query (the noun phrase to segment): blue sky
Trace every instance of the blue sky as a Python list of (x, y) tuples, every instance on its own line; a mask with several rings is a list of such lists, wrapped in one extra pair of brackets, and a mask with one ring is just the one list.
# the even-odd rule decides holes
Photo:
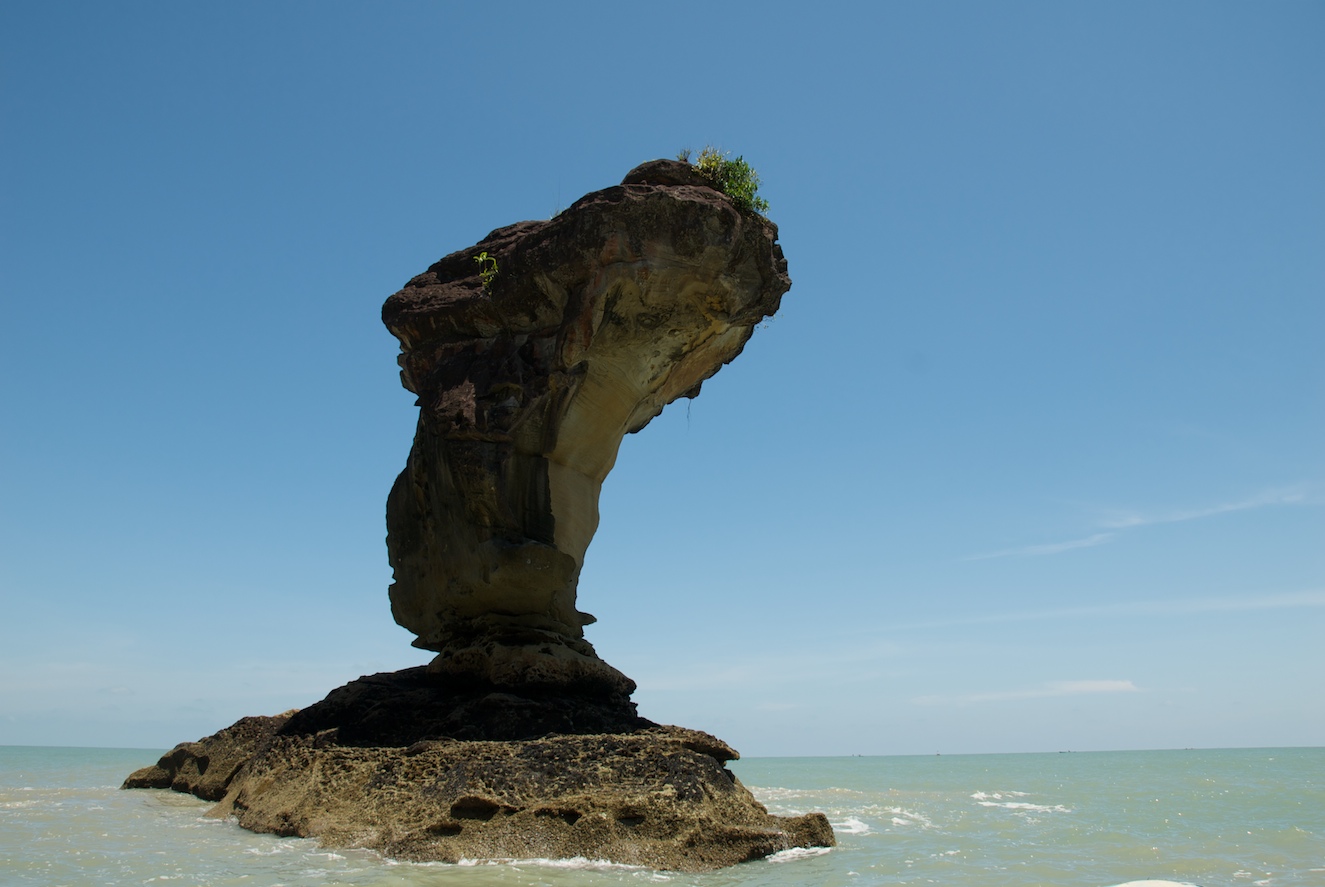
[(0, 743), (167, 747), (252, 715), (303, 706), (356, 675), (426, 662), (389, 615), (383, 513), (386, 494), (410, 447), (415, 413), (378, 314), (382, 300), (436, 259), (518, 219), (545, 218), (645, 160), (712, 143), (742, 154), (760, 171), (794, 281), (781, 311), (693, 402), (680, 401), (622, 447), (580, 583), (580, 607), (600, 617), (588, 635), (603, 657), (637, 680), (643, 715), (718, 733), (748, 756), (935, 753), (1325, 744), (1325, 5), (1189, 3), (590, 4), (7, 2), (0, 10), (0, 601)]

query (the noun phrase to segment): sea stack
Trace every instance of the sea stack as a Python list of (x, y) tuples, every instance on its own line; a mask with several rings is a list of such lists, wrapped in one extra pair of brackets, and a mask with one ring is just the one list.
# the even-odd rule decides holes
[[(621, 185), (586, 195), (552, 220), (514, 224), (436, 262), (385, 301), (382, 320), (400, 343), (401, 383), (418, 396), (419, 420), (409, 457), (386, 502), (392, 614), (435, 657), (427, 667), (361, 678), (306, 709), (273, 718), (251, 718), (197, 743), (186, 743), (127, 781), (125, 787), (171, 787), (221, 801), (213, 811), (257, 831), (320, 837), (327, 845), (368, 847), (408, 859), (587, 857), (678, 870), (707, 870), (799, 846), (832, 846), (832, 830), (821, 814), (790, 818), (771, 817), (724, 765), (738, 754), (708, 733), (655, 725), (636, 713), (633, 681), (598, 657), (583, 633), (593, 617), (576, 609), (577, 580), (599, 519), (598, 496), (625, 434), (639, 431), (677, 397), (696, 397), (703, 382), (740, 353), (758, 322), (775, 312), (790, 283), (775, 224), (728, 198), (687, 162), (659, 160), (632, 169)], [(227, 775), (207, 774), (213, 757), (226, 760)]]
[(599, 493), (626, 433), (639, 431), (673, 399), (697, 396), (702, 382), (739, 354), (759, 321), (775, 312), (790, 283), (774, 225), (758, 214), (739, 211), (685, 162), (656, 161), (632, 170), (621, 186), (589, 194), (553, 219), (501, 228), (473, 247), (445, 257), (386, 301), (382, 320), (401, 344), (401, 383), (419, 396), (420, 417), (409, 460), (387, 500), (388, 549), (395, 578), (390, 595), (395, 621), (418, 635), (414, 645), (439, 653), (430, 667), (435, 673), (509, 689), (629, 696), (634, 684), (596, 656), (582, 635), (593, 617), (576, 610), (576, 586), (587, 548), (599, 522)]

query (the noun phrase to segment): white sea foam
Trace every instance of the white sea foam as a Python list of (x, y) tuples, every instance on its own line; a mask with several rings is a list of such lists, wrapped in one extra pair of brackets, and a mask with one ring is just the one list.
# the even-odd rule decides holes
[(777, 852), (765, 858), (767, 862), (777, 864), (821, 856), (831, 852), (831, 848), (815, 847), (813, 848), (792, 848)]
[(292, 841), (280, 841), (266, 846), (250, 847), (246, 848), (244, 852), (249, 854), (261, 856), (273, 856), (294, 851), (300, 847), (299, 843)]
[(932, 821), (923, 815), (900, 807), (884, 808), (887, 813), (893, 814), (892, 823), (899, 826), (919, 826), (926, 829), (934, 827)]
[(866, 823), (854, 817), (849, 817), (840, 822), (831, 822), (832, 826), (835, 832), (842, 834), (853, 835), (860, 835), (869, 834), (871, 830), (870, 826)]
[(969, 796), (976, 800), (986, 800), (992, 798), (997, 800), (1001, 800), (1005, 797), (1025, 797), (1029, 794), (1025, 792), (1016, 791), (996, 792), (988, 793), (981, 791), (977, 791)]
[(867, 793), (858, 790), (836, 787), (832, 787), (825, 789), (796, 789), (780, 787), (770, 787), (746, 786), (762, 803), (810, 798), (821, 799), (826, 795), (857, 798), (866, 796)]
[(1046, 813), (1071, 813), (1072, 810), (1061, 805), (1042, 805), (1024, 802), (979, 801), (979, 806), (994, 807), (1029, 813), (1033, 812)]
[(489, 858), (475, 859), (463, 858), (458, 861), (457, 865), (469, 867), (493, 865), (506, 866), (518, 866), (522, 865), (561, 869), (605, 871), (638, 871), (645, 870), (643, 866), (615, 863), (605, 860), (592, 860), (582, 856), (562, 859), (540, 858)]

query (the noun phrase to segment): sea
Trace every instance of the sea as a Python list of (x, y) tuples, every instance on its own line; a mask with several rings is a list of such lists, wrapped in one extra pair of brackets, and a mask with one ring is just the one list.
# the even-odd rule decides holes
[(166, 790), (119, 790), (128, 772), (154, 762), (163, 750), (0, 747), (0, 885), (7, 887), (115, 887), (119, 885), (170, 887), (428, 887), (666, 885), (705, 887), (788, 887), (792, 885), (951, 885), (955, 887), (1105, 887), (1156, 883), (1224, 887), (1325, 887), (1325, 748), (1145, 751), (943, 756), (746, 759), (730, 766), (774, 814), (823, 811), (834, 825), (840, 844), (831, 850), (788, 851), (764, 860), (700, 875), (658, 871), (591, 860), (471, 860), (458, 865), (404, 863), (367, 851), (322, 848), (313, 840), (254, 835), (227, 821), (203, 817), (210, 804)]

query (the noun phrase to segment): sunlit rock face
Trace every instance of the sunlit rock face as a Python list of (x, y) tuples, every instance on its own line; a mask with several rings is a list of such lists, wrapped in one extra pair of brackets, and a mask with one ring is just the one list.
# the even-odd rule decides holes
[(395, 580), (389, 592), (395, 620), (418, 636), (414, 645), (438, 652), (430, 669), (458, 684), (628, 697), (635, 684), (598, 658), (582, 634), (592, 617), (576, 609), (576, 586), (587, 548), (598, 525), (598, 496), (625, 434), (640, 430), (676, 397), (697, 395), (702, 382), (739, 354), (759, 321), (775, 312), (790, 284), (775, 225), (758, 215), (739, 210), (684, 162), (654, 161), (633, 169), (621, 185), (589, 194), (552, 220), (514, 224), (440, 260), (385, 302), (382, 320), (401, 345), (401, 383), (417, 395), (420, 414), (411, 453), (387, 500), (388, 549)]

